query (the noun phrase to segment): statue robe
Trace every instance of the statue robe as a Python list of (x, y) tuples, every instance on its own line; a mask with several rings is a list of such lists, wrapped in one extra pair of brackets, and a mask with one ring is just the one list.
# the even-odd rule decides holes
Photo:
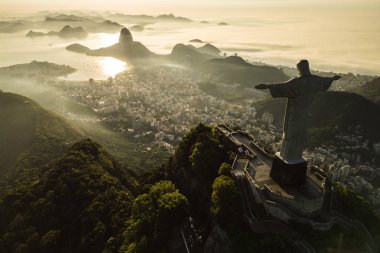
[(334, 80), (333, 78), (323, 77), (312, 75), (305, 75), (293, 79), (285, 83), (273, 84), (268, 87), (273, 98), (284, 97), (288, 98), (287, 100), (285, 117), (284, 122), (282, 143), (280, 155), (287, 163), (296, 163), (304, 161), (302, 155), (305, 145), (306, 139), (305, 135), (307, 124), (307, 118), (310, 106), (311, 105), (316, 94), (327, 90), (331, 85)]

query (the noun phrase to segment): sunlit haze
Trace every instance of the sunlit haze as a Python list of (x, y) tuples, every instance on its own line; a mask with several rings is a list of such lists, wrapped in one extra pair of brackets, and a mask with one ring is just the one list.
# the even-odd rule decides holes
[[(341, 0), (325, 1), (251, 1), (192, 1), (132, 1), (110, 0), (106, 5), (104, 1), (32, 1), (18, 1), (2, 0), (0, 4), (1, 10), (5, 17), (26, 13), (31, 14), (37, 11), (51, 11), (70, 12), (70, 10), (87, 11), (109, 11), (130, 14), (140, 14), (157, 15), (167, 13), (172, 13), (199, 21), (204, 20), (215, 22), (226, 22), (231, 25), (224, 27), (208, 27), (196, 25), (175, 25), (153, 24), (152, 30), (133, 34), (136, 38), (157, 53), (168, 53), (175, 44), (197, 38), (213, 43), (228, 53), (236, 53), (252, 61), (260, 61), (268, 63), (293, 66), (299, 58), (309, 58), (313, 67), (317, 69), (359, 73), (378, 74), (380, 67), (380, 18), (380, 5), (378, 1), (345, 1)], [(96, 41), (87, 40), (87, 44), (97, 48), (107, 46), (117, 39), (117, 34), (112, 35), (104, 34), (98, 36)], [(2, 57), (2, 67), (13, 60)], [(8, 46), (5, 37), (2, 41), (3, 48)], [(9, 48), (3, 50), (9, 52)]]

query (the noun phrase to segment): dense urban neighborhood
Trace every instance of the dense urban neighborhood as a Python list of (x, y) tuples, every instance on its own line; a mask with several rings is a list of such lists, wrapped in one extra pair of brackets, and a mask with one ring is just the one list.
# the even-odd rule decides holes
[[(276, 120), (273, 114), (266, 112), (256, 116), (256, 109), (252, 105), (253, 100), (245, 100), (241, 103), (231, 102), (216, 98), (202, 91), (197, 85), (210, 77), (192, 72), (185, 69), (161, 66), (143, 69), (128, 70), (119, 74), (114, 78), (101, 81), (91, 79), (87, 82), (59, 81), (54, 85), (58, 87), (58, 92), (63, 98), (91, 108), (101, 122), (108, 126), (114, 131), (120, 132), (137, 141), (150, 145), (158, 145), (164, 147), (169, 153), (173, 153), (177, 145), (181, 140), (183, 135), (199, 122), (207, 124), (226, 124), (237, 127), (246, 131), (253, 135), (258, 143), (268, 151), (274, 153), (279, 151), (282, 134), (281, 129), (272, 123)], [(322, 169), (331, 180), (343, 184), (356, 192), (367, 197), (380, 213), (380, 188), (377, 182), (380, 176), (380, 168), (376, 163), (362, 159), (362, 151), (372, 149), (379, 155), (380, 151), (380, 143), (372, 143), (362, 136), (360, 126), (353, 126), (349, 135), (337, 134), (333, 141), (324, 143), (318, 147), (307, 150), (304, 155), (309, 161), (309, 166), (317, 166)], [(370, 77), (364, 76), (359, 76), (354, 80), (358, 85), (366, 81)]]

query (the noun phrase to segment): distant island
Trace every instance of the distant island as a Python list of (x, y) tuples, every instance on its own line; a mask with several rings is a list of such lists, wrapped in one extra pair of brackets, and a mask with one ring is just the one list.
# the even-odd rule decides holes
[(50, 15), (46, 17), (44, 21), (47, 22), (64, 22), (71, 21), (75, 22), (82, 21), (87, 21), (90, 19), (76, 15), (58, 14), (54, 15)]
[(0, 22), (0, 33), (13, 33), (25, 30), (26, 28), (27, 30), (26, 25), (18, 21), (14, 22)]
[(57, 32), (53, 31), (47, 32), (49, 33), (37, 32), (30, 30), (26, 35), (27, 37), (31, 37), (50, 36), (58, 36), (62, 38), (84, 38), (88, 36), (88, 33), (81, 27), (72, 27), (69, 25), (65, 25), (61, 30)]
[(144, 26), (139, 25), (135, 25), (129, 28), (131, 29), (128, 30), (136, 32), (140, 32), (144, 30)]
[(115, 13), (117, 14), (109, 14), (108, 17), (110, 17), (114, 19), (125, 20), (132, 22), (138, 23), (145, 22), (180, 22), (189, 23), (194, 21), (191, 19), (179, 16), (175, 16), (175, 15), (171, 13), (169, 14), (163, 14), (156, 16), (146, 15), (142, 14), (138, 15), (131, 15), (119, 13)]
[(171, 13), (169, 14), (165, 14), (159, 15), (155, 18), (159, 20), (172, 21), (188, 22), (192, 22), (193, 21), (189, 19), (184, 17), (176, 16), (175, 16)]
[(66, 47), (67, 50), (70, 51), (78, 53), (82, 53), (84, 54), (88, 53), (91, 49), (87, 47), (77, 43), (73, 43), (75, 44), (72, 44)]
[(228, 24), (224, 22), (221, 22), (217, 24), (220, 26), (227, 26)]
[(33, 62), (22, 64), (18, 64), (0, 68), (0, 77), (14, 77), (18, 78), (23, 77), (36, 77), (40, 76), (44, 78), (56, 78), (61, 76), (65, 76), (73, 73), (77, 71), (77, 69), (71, 67), (66, 65), (61, 65), (53, 63), (47, 62), (31, 61)]

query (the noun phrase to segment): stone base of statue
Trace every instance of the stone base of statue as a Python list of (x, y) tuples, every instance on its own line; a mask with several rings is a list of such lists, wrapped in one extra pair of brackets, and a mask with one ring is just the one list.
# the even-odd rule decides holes
[(303, 159), (295, 161), (290, 162), (285, 160), (276, 152), (273, 162), (271, 170), (270, 175), (279, 185), (294, 187), (299, 187), (304, 184), (305, 184), (307, 171), (307, 161)]

